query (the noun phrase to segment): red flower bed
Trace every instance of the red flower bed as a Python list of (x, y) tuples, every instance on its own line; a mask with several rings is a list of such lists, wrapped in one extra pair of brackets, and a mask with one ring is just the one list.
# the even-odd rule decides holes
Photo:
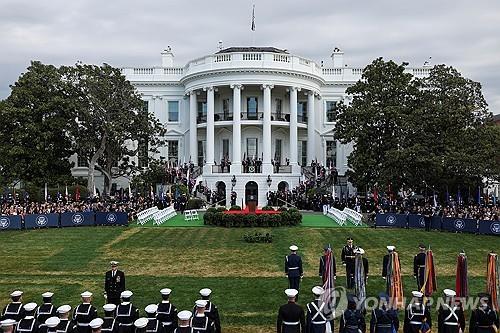
[(280, 211), (272, 210), (266, 210), (256, 209), (255, 213), (251, 213), (247, 207), (243, 210), (230, 210), (222, 212), (225, 214), (241, 215), (254, 214), (258, 215), (265, 214), (278, 214), (282, 213)]

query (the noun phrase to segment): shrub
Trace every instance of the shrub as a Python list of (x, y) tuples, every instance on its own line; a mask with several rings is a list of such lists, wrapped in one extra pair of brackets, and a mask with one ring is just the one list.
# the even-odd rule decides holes
[(218, 212), (222, 212), (226, 211), (226, 208), (224, 207), (217, 207), (216, 210)]
[(243, 238), (245, 242), (252, 243), (272, 243), (273, 239), (273, 235), (271, 233), (267, 233), (265, 234), (261, 232), (257, 232), (253, 233), (252, 232), (244, 234)]
[(232, 206), (231, 206), (229, 210), (233, 210), (240, 211), (242, 210), (240, 206), (236, 205)]
[(257, 215), (253, 214), (244, 215), (240, 214), (227, 214), (223, 212), (212, 209), (208, 209), (204, 216), (204, 224), (209, 225), (227, 227), (270, 227), (291, 226), (295, 226), (300, 224), (302, 220), (302, 215), (297, 211), (284, 211), (279, 214), (261, 214)]
[(199, 209), (201, 209), (203, 204), (203, 202), (201, 199), (197, 198), (192, 198), (194, 199), (189, 199), (186, 206), (186, 210)]
[(271, 206), (265, 206), (261, 209), (264, 211), (274, 211), (274, 208)]
[(284, 211), (288, 211), (288, 208), (285, 206), (281, 206), (278, 210), (283, 212)]

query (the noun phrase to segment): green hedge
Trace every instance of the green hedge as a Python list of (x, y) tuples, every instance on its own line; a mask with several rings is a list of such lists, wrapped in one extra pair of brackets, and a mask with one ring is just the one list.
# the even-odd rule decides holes
[(204, 224), (207, 225), (227, 227), (271, 227), (292, 226), (296, 226), (300, 224), (302, 220), (302, 215), (296, 210), (283, 211), (279, 214), (261, 214), (257, 215), (253, 214), (242, 215), (238, 214), (226, 214), (220, 211), (209, 210), (204, 215)]
[(269, 233), (263, 234), (265, 233), (259, 232), (248, 232), (250, 233), (245, 233), (243, 237), (244, 241), (248, 243), (272, 243), (273, 239), (273, 235)]
[(197, 198), (191, 198), (193, 199), (189, 199), (186, 206), (186, 210), (201, 209), (203, 205), (203, 201), (201, 199)]

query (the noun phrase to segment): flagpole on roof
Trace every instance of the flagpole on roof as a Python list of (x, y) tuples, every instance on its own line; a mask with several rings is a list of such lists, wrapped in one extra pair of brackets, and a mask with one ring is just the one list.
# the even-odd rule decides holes
[(256, 28), (255, 23), (255, 4), (253, 4), (252, 15), (251, 28), (252, 34), (251, 32), (252, 38), (252, 44), (250, 45), (254, 46), (255, 44), (255, 32)]

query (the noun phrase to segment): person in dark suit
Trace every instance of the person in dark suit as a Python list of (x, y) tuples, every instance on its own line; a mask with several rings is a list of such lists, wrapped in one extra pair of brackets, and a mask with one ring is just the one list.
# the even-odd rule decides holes
[(296, 304), (296, 297), (299, 292), (295, 289), (286, 289), (285, 292), (288, 298), (288, 303), (281, 306), (279, 309), (277, 320), (277, 333), (304, 333), (306, 329), (305, 322), (305, 316), (304, 309), (300, 305)]
[(424, 244), (420, 244), (419, 247), (419, 252), (418, 254), (414, 256), (414, 277), (417, 281), (417, 290), (421, 290), (422, 287), (424, 283), (425, 268), (426, 254), (426, 248)]
[(107, 271), (105, 277), (105, 291), (108, 303), (118, 305), (120, 304), (120, 296), (122, 292), (126, 290), (125, 279), (125, 275), (123, 271), (118, 270), (118, 261), (111, 261), (111, 270)]
[[(289, 288), (299, 291), (300, 284), (300, 280), (303, 276), (303, 270), (301, 257), (297, 254), (298, 248), (295, 244), (289, 247), (291, 254), (285, 257), (285, 273), (288, 278), (289, 282)], [(298, 297), (294, 297), (294, 299), (298, 300)], [(299, 295), (294, 295), (297, 296)]]

